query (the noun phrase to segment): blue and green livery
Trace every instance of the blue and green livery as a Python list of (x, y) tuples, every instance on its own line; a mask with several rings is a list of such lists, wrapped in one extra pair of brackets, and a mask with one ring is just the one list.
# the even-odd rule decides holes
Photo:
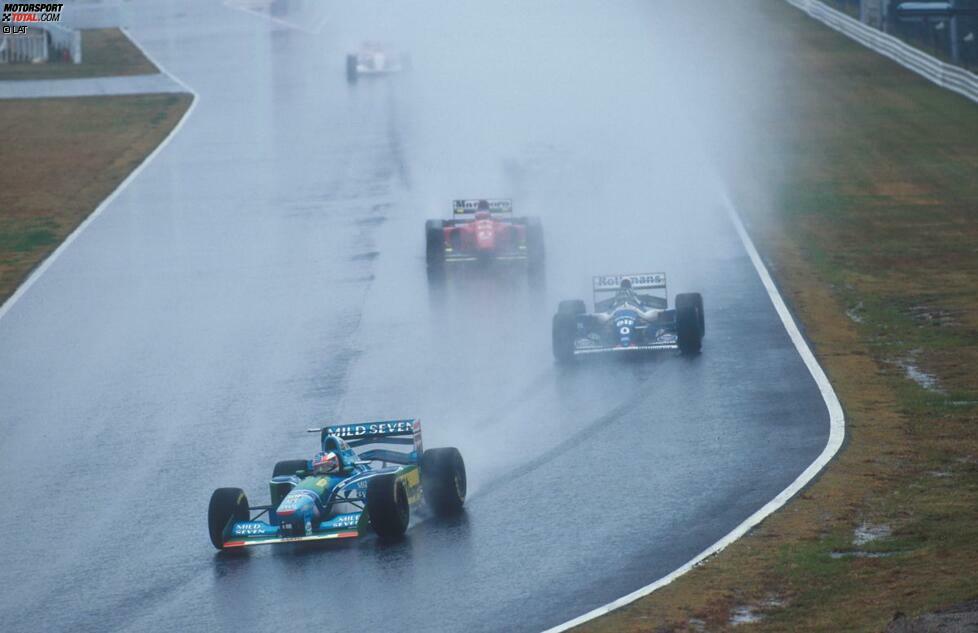
[[(286, 460), (276, 464), (269, 485), (271, 501), (268, 505), (250, 506), (244, 491), (239, 488), (218, 488), (212, 495), (208, 512), (208, 522), (211, 541), (217, 549), (239, 548), (253, 545), (338, 539), (360, 537), (372, 531), (385, 540), (402, 537), (408, 526), (412, 509), (424, 504), (438, 515), (450, 515), (461, 511), (466, 493), (465, 467), (460, 452), (453, 447), (423, 450), (420, 419), (402, 419), (329, 426), (308, 430), (320, 434), (321, 451), (336, 453), (341, 465), (336, 473), (318, 474), (312, 472), (310, 460)], [(370, 447), (358, 453), (360, 447)], [(395, 450), (407, 446), (410, 450)]]

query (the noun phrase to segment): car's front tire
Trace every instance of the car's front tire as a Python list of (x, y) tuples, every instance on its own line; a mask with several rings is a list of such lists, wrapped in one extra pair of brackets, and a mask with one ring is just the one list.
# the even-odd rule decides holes
[(370, 525), (381, 538), (387, 540), (395, 540), (403, 536), (408, 526), (410, 518), (410, 507), (404, 483), (393, 474), (386, 474), (373, 477), (368, 481), (367, 494), (367, 508)]
[(455, 515), (462, 510), (467, 490), (466, 472), (464, 462), (458, 449), (453, 447), (427, 449), (423, 454), (421, 464), (421, 477), (424, 499), (436, 514), (443, 516)]
[(309, 462), (306, 460), (285, 460), (277, 462), (273, 469), (273, 477), (276, 477), (286, 475), (297, 475), (300, 473), (305, 473), (309, 467)]
[(250, 520), (248, 500), (243, 490), (239, 488), (218, 488), (212, 494), (208, 510), (208, 524), (211, 543), (219, 550), (224, 548), (224, 533), (230, 521), (241, 522)]

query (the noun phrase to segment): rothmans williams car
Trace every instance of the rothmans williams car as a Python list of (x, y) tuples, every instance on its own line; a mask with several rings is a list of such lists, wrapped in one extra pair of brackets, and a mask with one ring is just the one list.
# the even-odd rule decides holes
[(394, 53), (375, 43), (364, 43), (358, 52), (346, 55), (346, 72), (348, 82), (354, 83), (362, 76), (377, 76), (393, 74), (402, 72), (410, 68), (410, 57), (405, 53)]
[[(411, 510), (423, 502), (438, 516), (452, 515), (461, 511), (466, 493), (466, 472), (461, 455), (456, 448), (422, 449), (420, 420), (407, 419), (332, 426), (308, 430), (320, 434), (321, 448), (312, 459), (287, 460), (276, 463), (269, 484), (271, 504), (262, 506), (250, 506), (244, 491), (238, 488), (219, 488), (213, 492), (208, 509), (208, 524), (211, 541), (218, 550), (264, 544), (353, 538), (365, 535), (369, 528), (383, 539), (395, 539), (403, 535), (408, 526)], [(390, 449), (384, 445), (410, 446), (410, 451)], [(359, 453), (354, 448), (368, 445), (378, 446)]]
[[(679, 350), (687, 355), (700, 352), (705, 327), (702, 296), (698, 293), (678, 294), (675, 298), (675, 308), (669, 310), (665, 273), (641, 274), (597, 276), (593, 278), (594, 313), (587, 313), (583, 300), (562, 300), (553, 318), (552, 335), (553, 354), (558, 362), (571, 362), (576, 356), (609, 352), (635, 352), (657, 350)], [(642, 291), (659, 291), (660, 295)]]
[(429, 273), (436, 274), (442, 272), (446, 264), (464, 262), (514, 261), (527, 263), (530, 274), (542, 271), (544, 255), (543, 230), (538, 218), (512, 216), (513, 209), (511, 199), (465, 199), (453, 201), (453, 220), (428, 220), (425, 227), (426, 239), (426, 260)]

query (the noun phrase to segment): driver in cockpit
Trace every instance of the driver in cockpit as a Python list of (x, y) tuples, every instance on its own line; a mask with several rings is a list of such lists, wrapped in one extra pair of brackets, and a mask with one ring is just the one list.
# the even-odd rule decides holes
[(641, 307), (641, 302), (632, 289), (632, 284), (630, 280), (626, 278), (621, 281), (620, 287), (615, 297), (614, 305), (618, 306), (627, 303), (637, 307)]
[(476, 220), (487, 220), (492, 218), (490, 206), (487, 200), (480, 200), (477, 204), (477, 208), (474, 216)]
[(615, 309), (626, 305), (637, 312), (640, 317), (648, 322), (657, 319), (662, 310), (648, 306), (642, 301), (641, 297), (634, 292), (631, 280), (626, 278), (621, 281), (620, 287), (616, 294), (612, 303), (612, 307), (607, 317), (601, 321), (609, 320)]

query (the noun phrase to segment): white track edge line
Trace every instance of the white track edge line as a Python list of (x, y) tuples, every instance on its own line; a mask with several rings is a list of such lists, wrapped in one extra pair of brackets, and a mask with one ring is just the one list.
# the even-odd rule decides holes
[[(559, 633), (606, 614), (633, 602), (672, 582), (709, 557), (721, 551), (782, 506), (816, 476), (840, 449), (844, 438), (844, 417), (841, 405), (831, 385), (800, 332), (761, 259), (736, 210), (729, 198), (724, 197), (729, 216), (789, 336), (817, 384), (830, 415), (830, 432), (828, 442), (820, 455), (792, 484), (721, 539), (680, 567), (658, 580), (616, 600), (547, 630), (543, 633)], [(0, 320), (4, 317), (16, 303), (84, 229), (102, 213), (106, 208), (173, 138), (193, 112), (199, 101), (199, 94), (184, 82), (170, 73), (145, 50), (127, 30), (123, 29), (140, 51), (164, 73), (195, 97), (188, 110), (167, 136), (32, 273), (0, 308)]]
[(830, 431), (828, 440), (822, 452), (789, 486), (722, 538), (680, 567), (656, 581), (622, 597), (568, 621), (548, 629), (543, 633), (559, 633), (621, 608), (671, 583), (711, 556), (720, 552), (781, 507), (818, 475), (844, 444), (845, 422), (841, 404), (826, 375), (803, 337), (744, 226), (741, 219), (728, 195), (723, 195), (724, 202), (731, 220), (790, 338), (817, 385), (829, 414)]
[[(163, 140), (127, 176), (62, 242), (59, 246), (36, 267), (28, 277), (0, 307), (0, 321), (10, 311), (17, 302), (85, 229), (100, 216), (111, 203), (169, 143), (181, 129), (196, 107), (200, 99), (199, 94), (183, 81), (168, 71), (151, 55), (143, 48), (127, 29), (121, 28), (130, 40), (159, 71), (167, 76), (186, 91), (192, 95), (193, 99), (187, 110)], [(166, 93), (150, 93), (154, 94), (168, 94)], [(119, 95), (104, 95), (110, 97)]]

